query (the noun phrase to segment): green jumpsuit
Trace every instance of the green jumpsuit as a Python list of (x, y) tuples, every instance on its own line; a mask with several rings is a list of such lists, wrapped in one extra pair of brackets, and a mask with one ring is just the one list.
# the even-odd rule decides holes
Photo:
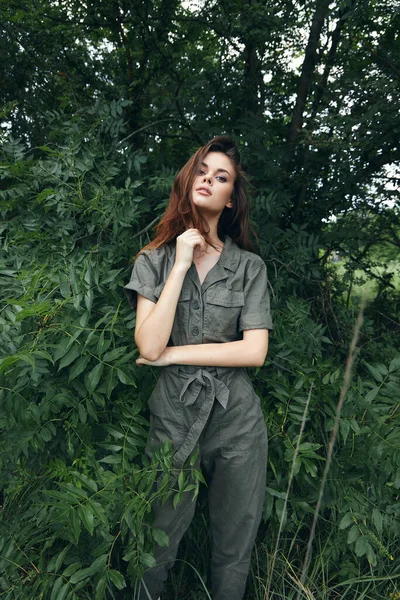
[[(149, 400), (150, 426), (148, 450), (169, 438), (175, 450), (173, 466), (179, 470), (196, 446), (199, 450), (199, 463), (209, 478), (208, 496), (212, 541), (212, 600), (239, 600), (243, 597), (253, 545), (261, 517), (266, 485), (267, 433), (259, 399), (244, 368), (173, 365), (160, 368), (160, 375)], [(229, 342), (242, 339), (242, 331), (252, 329), (272, 329), (266, 268), (264, 261), (256, 254), (242, 249), (227, 235), (221, 255), (201, 285), (194, 262), (185, 276), (168, 345), (180, 345)], [(144, 580), (152, 598), (158, 598), (167, 577), (168, 570), (174, 563), (179, 543), (193, 517), (195, 506), (191, 493), (184, 493), (183, 502), (173, 509), (172, 500), (156, 507), (153, 526), (166, 531), (170, 542), (167, 548), (157, 547), (155, 557), (158, 565), (145, 574)], [(141, 254), (135, 262), (130, 282), (124, 288), (132, 308), (136, 307), (136, 292), (156, 303), (175, 262), (175, 242)], [(147, 594), (143, 588), (138, 597), (148, 599)]]

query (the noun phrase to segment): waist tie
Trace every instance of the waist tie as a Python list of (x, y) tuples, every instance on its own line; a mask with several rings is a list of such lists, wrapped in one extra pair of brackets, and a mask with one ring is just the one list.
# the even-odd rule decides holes
[(196, 419), (190, 428), (187, 436), (180, 448), (175, 453), (173, 457), (173, 469), (181, 470), (186, 460), (194, 449), (205, 426), (212, 409), (215, 398), (225, 410), (229, 397), (229, 390), (225, 383), (216, 377), (208, 370), (200, 368), (197, 371), (190, 375), (182, 373), (180, 374), (187, 379), (180, 393), (179, 399), (184, 405), (189, 406), (195, 403), (202, 389), (206, 388), (205, 400), (202, 404)]

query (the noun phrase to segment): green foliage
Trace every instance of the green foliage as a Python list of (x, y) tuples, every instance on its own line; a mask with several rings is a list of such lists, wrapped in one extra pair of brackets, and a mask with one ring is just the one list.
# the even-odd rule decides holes
[[(148, 423), (142, 412), (155, 379), (152, 373), (139, 372), (133, 362), (138, 353), (132, 343), (133, 318), (121, 290), (130, 270), (127, 260), (133, 250), (130, 224), (139, 220), (148, 203), (137, 191), (144, 184), (140, 169), (144, 162), (142, 154), (106, 147), (94, 137), (86, 141), (76, 138), (76, 123), (64, 128), (64, 143), (42, 148), (42, 156), (33, 160), (21, 140), (9, 140), (4, 148), (2, 175), (9, 185), (1, 194), (2, 234), (5, 252), (2, 259), (2, 308), (0, 323), (3, 342), (0, 351), (1, 402), (0, 421), (2, 432), (0, 451), (4, 499), (0, 541), (0, 589), (16, 598), (94, 598), (100, 600), (140, 578), (152, 561), (153, 543), (168, 544), (165, 533), (151, 528), (151, 505), (173, 492), (180, 501), (183, 492), (198, 492), (198, 482), (190, 485), (192, 464), (186, 474), (180, 472), (176, 492), (168, 474), (172, 449), (168, 445), (149, 461), (144, 454)], [(160, 470), (164, 474), (161, 487), (153, 489)]]

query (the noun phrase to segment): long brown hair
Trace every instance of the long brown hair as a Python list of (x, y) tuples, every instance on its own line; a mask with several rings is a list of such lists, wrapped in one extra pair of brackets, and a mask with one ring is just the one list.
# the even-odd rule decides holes
[(216, 136), (194, 153), (179, 172), (174, 181), (171, 192), (168, 206), (160, 221), (155, 227), (156, 233), (155, 238), (140, 251), (155, 249), (173, 240), (189, 228), (195, 228), (204, 236), (206, 243), (215, 247), (209, 236), (209, 228), (207, 222), (191, 199), (191, 191), (195, 178), (198, 174), (205, 157), (209, 152), (221, 152), (229, 158), (235, 170), (235, 180), (232, 195), (232, 208), (225, 207), (219, 219), (217, 232), (220, 239), (228, 235), (242, 248), (249, 250), (254, 250), (249, 237), (249, 207), (246, 188), (247, 182), (245, 175), (241, 167), (239, 151), (234, 141), (229, 136)]

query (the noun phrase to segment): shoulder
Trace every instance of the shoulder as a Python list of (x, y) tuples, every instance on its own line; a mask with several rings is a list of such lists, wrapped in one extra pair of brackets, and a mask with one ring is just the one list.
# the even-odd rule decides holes
[(239, 247), (233, 240), (229, 240), (229, 252), (232, 258), (232, 265), (246, 273), (255, 273), (266, 267), (264, 260), (257, 254), (253, 252)]
[(156, 267), (161, 264), (165, 261), (171, 256), (172, 250), (171, 244), (164, 244), (158, 248), (150, 249), (146, 249), (141, 252), (135, 261), (141, 261), (150, 263)]
[(263, 259), (257, 254), (247, 250), (240, 249), (241, 257), (241, 263), (245, 265), (247, 271), (259, 270), (265, 267), (265, 263)]

